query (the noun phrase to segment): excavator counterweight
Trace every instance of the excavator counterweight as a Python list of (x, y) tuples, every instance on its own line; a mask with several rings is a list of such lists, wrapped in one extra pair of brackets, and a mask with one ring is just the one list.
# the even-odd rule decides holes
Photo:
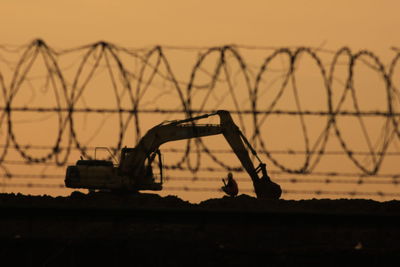
[[(115, 166), (111, 161), (95, 160), (79, 160), (76, 165), (67, 167), (65, 182), (66, 186), (70, 188), (82, 188), (92, 190), (130, 191), (149, 190), (162, 190), (163, 179), (162, 176), (162, 159), (159, 147), (166, 142), (196, 138), (222, 134), (225, 138), (244, 168), (251, 178), (257, 198), (262, 199), (279, 199), (282, 191), (279, 185), (271, 181), (270, 177), (268, 176), (265, 163), (261, 161), (256, 152), (234, 122), (229, 112), (224, 110), (220, 110), (215, 113), (210, 114), (206, 114), (196, 117), (159, 124), (149, 130), (140, 140), (134, 148), (123, 148), (121, 152), (119, 164)], [(195, 121), (215, 115), (220, 116), (220, 124), (212, 124), (200, 125), (195, 123)], [(156, 157), (158, 158), (159, 168), (159, 176), (154, 175), (152, 166)], [(249, 155), (249, 151), (254, 155), (259, 162), (259, 166), (255, 167)]]

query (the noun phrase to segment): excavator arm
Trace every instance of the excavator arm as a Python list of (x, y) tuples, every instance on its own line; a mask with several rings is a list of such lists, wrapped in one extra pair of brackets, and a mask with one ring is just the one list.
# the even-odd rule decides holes
[[(229, 112), (224, 110), (220, 110), (215, 113), (208, 114), (183, 120), (175, 121), (158, 125), (149, 130), (143, 138), (139, 142), (135, 148), (129, 149), (129, 153), (122, 152), (121, 161), (119, 168), (121, 174), (133, 177), (145, 177), (145, 159), (157, 151), (162, 144), (172, 141), (223, 134), (228, 143), (249, 175), (252, 180), (257, 197), (263, 199), (278, 199), (281, 195), (281, 190), (280, 186), (270, 180), (266, 170), (266, 165), (262, 163), (257, 154), (248, 141), (234, 122)], [(200, 119), (206, 118), (217, 114), (220, 118), (220, 125), (214, 125), (208, 124), (202, 125), (193, 123)], [(251, 159), (248, 150), (259, 160), (259, 165), (255, 168)]]
[[(225, 138), (247, 172), (252, 180), (254, 189), (258, 199), (279, 199), (281, 195), (282, 191), (279, 185), (271, 181), (271, 180), (266, 171), (266, 164), (261, 161), (253, 147), (234, 122), (229, 112), (220, 109), (217, 113), (219, 115), (221, 122), (222, 132)], [(256, 158), (259, 162), (259, 165), (255, 168), (248, 152), (249, 150)]]

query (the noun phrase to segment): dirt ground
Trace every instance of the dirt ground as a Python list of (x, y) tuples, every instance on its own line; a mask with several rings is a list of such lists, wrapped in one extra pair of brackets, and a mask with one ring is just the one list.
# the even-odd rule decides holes
[(261, 201), (247, 195), (230, 198), (211, 199), (197, 204), (192, 204), (174, 196), (161, 197), (155, 194), (120, 195), (102, 193), (84, 194), (75, 191), (68, 197), (33, 196), (9, 194), (0, 194), (1, 219), (0, 224), (0, 254), (3, 262), (16, 266), (192, 266), (261, 266), (372, 266), (396, 266), (400, 257), (400, 201), (380, 202), (362, 199), (356, 200), (342, 199), (338, 200), (316, 199), (297, 201), (282, 200), (272, 201)]

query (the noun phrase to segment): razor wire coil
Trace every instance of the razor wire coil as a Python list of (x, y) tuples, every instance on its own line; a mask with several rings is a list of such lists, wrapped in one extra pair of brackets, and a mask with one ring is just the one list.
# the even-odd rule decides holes
[[(358, 177), (381, 176), (380, 170), (386, 157), (400, 154), (389, 149), (400, 137), (399, 122), (400, 92), (396, 84), (400, 51), (394, 51), (394, 55), (388, 64), (384, 64), (380, 58), (371, 51), (363, 50), (355, 52), (346, 47), (335, 51), (304, 47), (288, 47), (282, 48), (229, 45), (218, 47), (178, 47), (158, 46), (135, 49), (123, 47), (103, 41), (70, 49), (58, 50), (52, 48), (42, 40), (38, 39), (23, 47), (11, 48), (0, 46), (0, 61), (9, 67), (10, 79), (6, 80), (5, 71), (0, 68), (0, 86), (3, 100), (0, 106), (0, 126), (5, 133), (0, 153), (0, 165), (4, 166), (13, 161), (6, 157), (11, 150), (15, 150), (26, 164), (41, 164), (46, 163), (64, 166), (69, 163), (71, 151), (78, 150), (85, 158), (92, 158), (88, 153), (89, 148), (85, 145), (76, 128), (75, 118), (76, 114), (128, 114), (128, 120), (119, 122), (119, 136), (112, 151), (115, 156), (122, 147), (129, 123), (133, 124), (137, 142), (143, 134), (141, 123), (141, 114), (180, 114), (187, 118), (198, 114), (215, 112), (220, 106), (210, 109), (205, 106), (205, 100), (200, 106), (195, 104), (196, 91), (204, 91), (208, 97), (220, 82), (226, 85), (233, 99), (233, 106), (227, 110), (237, 116), (239, 125), (244, 126), (244, 116), (250, 116), (253, 130), (250, 140), (260, 154), (265, 155), (272, 166), (282, 173), (312, 175), (323, 157), (336, 153), (344, 156), (359, 170)], [(40, 148), (31, 145), (25, 145), (19, 140), (15, 130), (14, 114), (21, 112), (28, 113), (46, 113), (55, 114), (58, 118), (58, 127), (54, 144), (43, 148), (49, 151), (46, 155), (38, 157), (31, 152)], [(183, 170), (195, 173), (200, 170), (213, 171), (229, 170), (242, 171), (240, 167), (233, 167), (222, 162), (219, 155), (226, 152), (207, 147), (200, 139), (195, 142), (189, 141), (184, 149), (171, 150), (167, 152), (182, 154), (181, 158), (176, 164), (165, 167), (175, 170)], [(293, 116), (299, 120), (305, 146), (304, 150), (275, 150), (268, 147), (261, 128), (268, 117), (278, 115)], [(307, 110), (302, 106), (296, 76), (301, 60), (307, 56), (317, 69), (326, 97), (324, 110)], [(15, 100), (24, 85), (32, 79), (30, 72), (38, 59), (42, 59), (47, 88), (53, 88), (56, 106), (50, 107), (20, 106)], [(378, 75), (384, 85), (384, 89), (379, 93), (384, 95), (387, 103), (379, 110), (362, 110), (355, 81), (356, 77), (356, 68), (360, 65), (365, 66)], [(78, 103), (99, 68), (109, 73), (116, 96), (116, 106), (112, 108), (79, 107)], [(155, 76), (164, 80), (175, 94), (179, 108), (147, 108), (142, 102), (143, 96), (155, 80)], [(367, 151), (356, 151), (351, 148), (351, 144), (344, 136), (338, 122), (343, 117), (351, 117), (358, 120), (367, 144)], [(275, 71), (270, 64), (279, 57), (287, 58), (285, 67), (277, 72), (282, 73), (280, 88), (277, 95), (267, 103), (260, 103), (260, 97), (265, 90), (263, 82), (266, 76)], [(185, 50), (194, 51), (198, 54), (186, 79), (177, 78), (176, 73), (166, 53), (170, 50)], [(374, 145), (364, 121), (369, 117), (382, 119), (384, 127), (379, 146)], [(306, 116), (322, 117), (326, 119), (326, 124), (314, 145), (310, 139), (308, 126), (305, 121)], [(68, 78), (61, 63), (63, 56), (79, 53), (75, 74)], [(334, 102), (334, 93), (335, 71), (344, 64), (346, 68), (345, 80), (341, 82), (344, 89)], [(279, 154), (304, 155), (304, 161), (301, 167), (294, 168), (287, 165), (275, 156)], [(294, 108), (277, 108), (282, 96), (289, 87), (294, 90)], [(261, 50), (263, 55), (260, 65), (254, 67), (243, 55), (244, 50)], [(236, 88), (234, 80), (238, 74), (231, 73), (230, 61), (234, 61), (243, 80), (244, 88)], [(336, 152), (328, 151), (325, 146), (332, 137), (336, 139), (340, 146)], [(239, 106), (238, 90), (242, 90), (249, 104), (245, 110)], [(200, 153), (207, 155), (218, 167), (202, 166)], [(204, 62), (211, 57), (217, 58), (212, 70), (203, 69)], [(125, 64), (124, 57), (139, 63), (137, 69), (131, 69)], [(197, 83), (197, 78), (201, 73), (210, 78), (207, 83)], [(8, 60), (1, 53), (12, 53), (18, 55), (16, 61)], [(190, 153), (198, 154), (196, 164), (190, 163), (187, 159)], [(367, 165), (359, 159), (357, 155), (369, 156), (371, 160)], [(130, 108), (122, 106), (122, 97), (129, 99)], [(352, 110), (342, 108), (347, 100), (352, 102)], [(320, 54), (330, 54), (330, 61), (326, 62)], [(392, 178), (397, 178), (397, 174), (390, 174)], [(338, 172), (338, 176), (347, 174)], [(118, 72), (118, 79), (113, 73)], [(117, 87), (122, 88), (119, 94)], [(145, 77), (146, 71), (151, 73)]]

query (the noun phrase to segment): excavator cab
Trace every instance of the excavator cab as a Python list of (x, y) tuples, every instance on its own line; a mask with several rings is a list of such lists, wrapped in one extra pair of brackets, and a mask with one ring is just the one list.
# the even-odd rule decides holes
[[(118, 174), (121, 176), (125, 176), (129, 177), (132, 176), (132, 173), (135, 173), (135, 178), (130, 180), (134, 181), (133, 187), (137, 190), (153, 190), (157, 191), (162, 190), (163, 178), (163, 163), (161, 153), (159, 149), (157, 149), (153, 152), (147, 154), (141, 166), (130, 166), (129, 159), (130, 156), (138, 152), (138, 148), (130, 148), (124, 147), (121, 151), (120, 163), (118, 167)], [(133, 172), (130, 169), (126, 169), (123, 167), (128, 165), (137, 171)]]

